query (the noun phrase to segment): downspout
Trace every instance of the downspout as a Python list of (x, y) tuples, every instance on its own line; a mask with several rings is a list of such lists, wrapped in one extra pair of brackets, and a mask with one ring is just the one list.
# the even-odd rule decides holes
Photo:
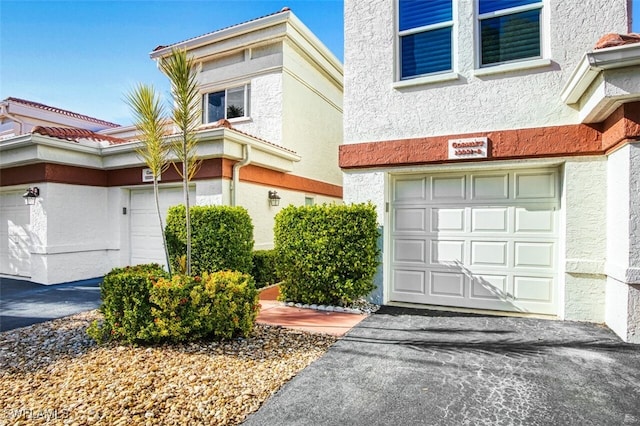
[(18, 123), (19, 125), (19, 130), (20, 128), (18, 135), (22, 135), (24, 131), (24, 122), (16, 117), (12, 114), (9, 113), (8, 109), (9, 109), (7, 104), (4, 104), (0, 106), (0, 118), (4, 118), (5, 117), (10, 119)]
[(232, 170), (231, 195), (231, 206), (236, 206), (237, 194), (237, 190), (239, 183), (239, 176), (240, 168), (243, 167), (251, 162), (250, 156), (251, 156), (251, 145), (243, 145), (243, 159), (233, 165)]

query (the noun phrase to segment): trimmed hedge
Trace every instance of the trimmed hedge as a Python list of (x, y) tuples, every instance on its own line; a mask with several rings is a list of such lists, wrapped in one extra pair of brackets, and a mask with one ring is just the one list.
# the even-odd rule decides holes
[(218, 339), (249, 335), (253, 329), (259, 309), (258, 293), (251, 275), (228, 271), (220, 271), (210, 274), (204, 274), (203, 277), (174, 276), (172, 280), (162, 279), (155, 283), (151, 293), (150, 301), (154, 304), (152, 311), (154, 325), (151, 329), (150, 338), (154, 341), (168, 340), (173, 341), (194, 340), (206, 337), (213, 337)]
[(159, 264), (146, 264), (114, 269), (105, 276), (101, 285), (101, 293), (102, 303), (99, 309), (104, 316), (104, 322), (99, 326), (97, 322), (93, 323), (88, 331), (91, 337), (100, 342), (110, 340), (124, 340), (130, 342), (145, 340), (150, 324), (152, 306), (149, 300), (153, 285), (156, 280), (169, 277), (167, 273)]
[[(253, 233), (253, 226), (248, 212), (243, 207), (215, 206), (192, 206), (191, 211), (192, 245), (191, 261), (192, 275), (201, 275), (207, 272), (229, 270), (251, 273), (252, 269)], [(180, 258), (186, 255), (186, 238), (185, 209), (184, 205), (170, 207), (167, 218), (166, 231), (167, 245), (171, 260), (173, 271), (180, 271)]]
[(275, 236), (276, 270), (282, 281), (280, 285), (280, 293), (283, 300), (312, 304), (348, 305), (358, 298), (366, 295), (374, 289), (373, 279), (378, 262), (379, 251), (377, 247), (378, 232), (375, 208), (371, 203), (346, 206), (340, 205), (321, 205), (301, 207), (289, 206), (280, 211), (275, 219)]
[(252, 276), (238, 272), (221, 271), (197, 277), (177, 275), (170, 279), (165, 274), (157, 274), (158, 270), (145, 266), (141, 267), (115, 269), (106, 276), (102, 290), (103, 304), (100, 309), (106, 318), (101, 324), (96, 321), (88, 329), (89, 335), (99, 342), (118, 340), (136, 343), (195, 340), (206, 337), (221, 339), (249, 335), (253, 329), (259, 308), (257, 291)]
[(252, 274), (255, 280), (257, 288), (259, 288), (278, 283), (280, 281), (277, 274), (275, 262), (276, 258), (275, 250), (271, 249), (272, 250), (257, 250), (253, 252), (253, 265)]

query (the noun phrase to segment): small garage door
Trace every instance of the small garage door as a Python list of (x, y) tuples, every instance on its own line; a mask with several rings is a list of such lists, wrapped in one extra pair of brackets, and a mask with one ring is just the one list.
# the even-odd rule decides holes
[(26, 277), (30, 277), (31, 271), (30, 206), (26, 205), (22, 197), (23, 191), (0, 194), (0, 273), (2, 274)]
[[(158, 222), (153, 189), (138, 189), (130, 191), (130, 232), (131, 264), (158, 263), (166, 266), (165, 256), (163, 247), (161, 230)], [(172, 187), (170, 188), (161, 188), (159, 194), (160, 207), (163, 217), (163, 225), (166, 225), (166, 218), (169, 207), (184, 203), (182, 187)], [(195, 202), (195, 193), (193, 190), (190, 194), (190, 203)]]
[(468, 308), (549, 314), (557, 313), (556, 291), (557, 273), (559, 185), (557, 169), (498, 172), (399, 176), (392, 179), (391, 225), (391, 269), (390, 300), (394, 301)]

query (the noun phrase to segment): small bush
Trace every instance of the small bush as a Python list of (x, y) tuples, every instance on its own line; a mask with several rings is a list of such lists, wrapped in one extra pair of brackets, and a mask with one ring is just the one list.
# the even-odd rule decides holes
[(175, 276), (170, 280), (162, 279), (155, 283), (151, 292), (152, 312), (154, 325), (151, 329), (150, 340), (155, 341), (167, 340), (172, 341), (195, 340), (203, 337), (226, 338), (249, 335), (253, 329), (258, 312), (258, 294), (251, 276), (237, 272), (221, 271), (199, 277)]
[(349, 206), (331, 205), (320, 205), (304, 207), (289, 206), (277, 214), (275, 221), (275, 244), (277, 273), (282, 280), (280, 287), (281, 297), (285, 300), (307, 303), (340, 305), (345, 306), (374, 289), (373, 280), (378, 262), (379, 251), (377, 247), (378, 234), (375, 207), (369, 203)]
[(238, 272), (223, 271), (194, 277), (176, 274), (171, 280), (158, 265), (144, 265), (140, 267), (115, 269), (105, 277), (103, 285), (103, 303), (100, 309), (104, 315), (104, 320), (101, 324), (96, 321), (88, 329), (89, 335), (99, 342), (118, 340), (134, 343), (144, 343), (168, 341), (173, 342), (198, 339), (208, 337), (219, 339), (249, 335), (253, 329), (259, 308), (257, 291), (252, 276)]
[(150, 291), (155, 281), (168, 276), (166, 271), (159, 264), (148, 264), (122, 268), (115, 268), (105, 276), (101, 285), (101, 293), (102, 303), (99, 309), (105, 317), (101, 325), (94, 321), (88, 331), (89, 335), (99, 342), (110, 340), (124, 340), (130, 342), (144, 340), (146, 331), (151, 324), (152, 318), (151, 314)]
[[(207, 272), (229, 270), (251, 273), (252, 267), (253, 235), (253, 227), (250, 216), (244, 208), (240, 207), (218, 206), (193, 206), (191, 210), (192, 248), (191, 259), (192, 275), (201, 275)], [(186, 255), (186, 239), (185, 208), (183, 204), (169, 209), (166, 228), (167, 245), (172, 263), (172, 269), (176, 271), (180, 270), (179, 263), (180, 258)]]
[(276, 255), (275, 250), (257, 250), (253, 252), (253, 265), (252, 274), (255, 280), (257, 288), (259, 288), (278, 283), (280, 281), (277, 274), (275, 262), (276, 260)]

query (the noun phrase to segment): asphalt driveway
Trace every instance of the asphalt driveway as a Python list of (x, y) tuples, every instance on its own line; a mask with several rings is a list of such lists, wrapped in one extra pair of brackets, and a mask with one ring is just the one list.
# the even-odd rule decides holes
[(532, 319), (441, 313), (423, 310), (384, 307), (377, 313), (364, 320), (333, 346), (323, 357), (296, 376), (246, 421), (246, 425), (579, 425), (640, 425), (640, 345), (624, 344), (606, 327), (592, 324)]
[(101, 279), (95, 279), (55, 285), (43, 285), (30, 282), (6, 278), (0, 278), (0, 332), (50, 320), (97, 308), (100, 306), (100, 285)]

